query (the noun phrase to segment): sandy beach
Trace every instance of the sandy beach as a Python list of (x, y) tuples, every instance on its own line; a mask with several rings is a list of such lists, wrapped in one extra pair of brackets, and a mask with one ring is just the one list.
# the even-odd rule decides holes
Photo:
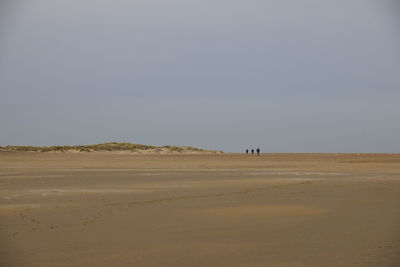
[(240, 154), (192, 155), (152, 155), (105, 153), (64, 153), (0, 152), (0, 266), (400, 266), (400, 155), (390, 154), (265, 154), (260, 157)]

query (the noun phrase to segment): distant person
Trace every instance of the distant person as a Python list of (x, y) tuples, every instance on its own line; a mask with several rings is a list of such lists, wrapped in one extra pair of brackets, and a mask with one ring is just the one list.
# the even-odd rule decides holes
[(257, 152), (258, 157), (260, 154), (260, 149), (258, 147), (257, 150), (256, 149)]
[(251, 152), (253, 156), (254, 154), (254, 149), (251, 149)]
[(248, 148), (247, 150), (246, 148), (246, 154), (250, 153), (249, 152)]

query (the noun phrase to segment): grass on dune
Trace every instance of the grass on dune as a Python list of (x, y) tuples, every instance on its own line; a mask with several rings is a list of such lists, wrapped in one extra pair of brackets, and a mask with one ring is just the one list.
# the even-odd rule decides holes
[(151, 150), (156, 152), (165, 151), (182, 153), (185, 152), (212, 152), (217, 153), (223, 151), (213, 151), (201, 149), (189, 146), (177, 147), (179, 146), (155, 146), (138, 144), (126, 143), (110, 142), (105, 143), (88, 145), (62, 146), (6, 146), (0, 147), (0, 149), (4, 150), (13, 151), (21, 151), (44, 152), (63, 152), (71, 150), (79, 151), (83, 152), (104, 151), (129, 151), (134, 152), (136, 151)]

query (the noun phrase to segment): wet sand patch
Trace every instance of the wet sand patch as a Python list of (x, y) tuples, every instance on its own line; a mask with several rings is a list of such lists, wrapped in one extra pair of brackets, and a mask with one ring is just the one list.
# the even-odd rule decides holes
[(328, 212), (328, 210), (315, 207), (311, 206), (297, 205), (271, 204), (265, 204), (263, 205), (250, 205), (227, 207), (219, 207), (206, 209), (200, 212), (206, 216), (212, 216), (232, 218), (241, 217), (248, 217), (283, 216), (300, 216), (318, 214), (323, 214)]

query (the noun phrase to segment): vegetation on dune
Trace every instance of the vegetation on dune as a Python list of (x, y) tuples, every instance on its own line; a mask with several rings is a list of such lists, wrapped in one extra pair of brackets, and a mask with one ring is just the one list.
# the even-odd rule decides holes
[(109, 142), (107, 143), (88, 145), (64, 146), (49, 146), (45, 147), (37, 146), (0, 146), (0, 150), (15, 151), (22, 151), (45, 152), (64, 152), (72, 150), (77, 151), (83, 152), (104, 151), (124, 151), (135, 152), (142, 151), (161, 152), (161, 151), (182, 153), (185, 152), (212, 153), (222, 153), (222, 151), (214, 151), (201, 149), (189, 146), (180, 147), (176, 146), (162, 146), (162, 147), (146, 145), (127, 143)]

